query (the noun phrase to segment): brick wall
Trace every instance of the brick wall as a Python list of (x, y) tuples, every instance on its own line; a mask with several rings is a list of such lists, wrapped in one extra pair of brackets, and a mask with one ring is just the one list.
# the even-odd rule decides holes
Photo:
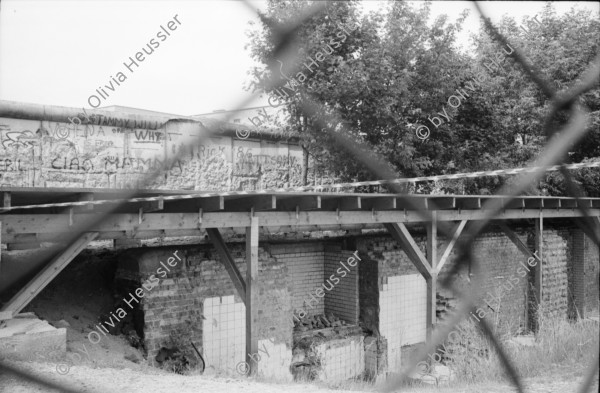
[(379, 313), (379, 273), (382, 262), (375, 258), (371, 258), (369, 253), (364, 249), (365, 243), (363, 242), (361, 247), (359, 247), (359, 255), (362, 260), (358, 267), (359, 275), (359, 318), (363, 327), (375, 334), (379, 331), (380, 318)]
[(569, 286), (572, 290), (569, 297), (569, 315), (572, 317), (586, 317), (589, 313), (597, 314), (599, 309), (598, 274), (599, 268), (600, 254), (598, 246), (579, 228), (572, 228), (572, 262), (569, 266), (568, 270), (569, 276)]
[(290, 290), (292, 310), (302, 309), (309, 315), (314, 315), (323, 314), (325, 307), (324, 301), (320, 298), (316, 297), (319, 301), (316, 304), (313, 300), (308, 307), (311, 293), (312, 295), (316, 288), (321, 288), (324, 281), (324, 243), (307, 243), (293, 243), (275, 244), (270, 247), (270, 252), (278, 261), (286, 266), (288, 271), (291, 284)]
[[(357, 239), (357, 246), (363, 259), (360, 266), (360, 320), (367, 329), (377, 332), (386, 340), (387, 346), (386, 363), (390, 370), (397, 370), (401, 364), (401, 349), (403, 345), (411, 344), (425, 340), (425, 333), (426, 289), (425, 281), (402, 249), (391, 237), (374, 237)], [(424, 248), (424, 238), (415, 236), (415, 241)]]
[[(402, 347), (425, 340), (425, 282), (399, 245), (389, 236), (360, 236), (352, 240), (354, 250), (358, 249), (361, 260), (344, 278), (337, 274), (340, 263), (352, 256), (353, 250), (344, 250), (344, 241), (297, 241), (293, 243), (261, 244), (259, 255), (258, 338), (279, 354), (258, 367), (265, 372), (276, 366), (287, 371), (292, 345), (292, 328), (290, 322), (294, 309), (302, 308), (312, 314), (332, 312), (351, 323), (358, 321), (368, 331), (380, 336), (377, 346), (377, 370), (384, 366), (394, 369), (400, 366)], [(244, 308), (226, 271), (212, 248), (207, 245), (128, 250), (120, 260), (117, 276), (121, 283), (121, 291), (132, 291), (150, 276), (176, 249), (183, 260), (149, 293), (142, 299), (136, 315), (141, 319), (149, 355), (153, 357), (161, 346), (168, 344), (169, 331), (193, 327), (190, 337), (202, 348), (209, 347), (203, 340), (211, 340), (211, 353), (225, 353), (222, 362), (229, 364), (228, 355), (243, 362)], [(528, 260), (505, 235), (493, 228), (480, 236), (473, 242), (473, 253), (482, 264), (484, 300), (479, 305), (486, 313), (485, 318), (501, 328), (513, 331), (526, 328), (531, 274), (523, 276), (516, 273)], [(564, 317), (568, 309), (569, 284), (574, 300), (598, 307), (597, 291), (590, 295), (598, 270), (598, 248), (578, 231), (548, 227), (544, 232), (543, 305), (548, 312)], [(305, 304), (333, 273), (339, 279), (333, 290), (311, 308)], [(245, 276), (244, 244), (228, 244), (240, 272)], [(532, 248), (533, 234), (531, 227), (513, 229), (521, 241)], [(468, 266), (456, 278), (463, 290), (470, 286)], [(424, 233), (411, 229), (420, 248), (425, 250)], [(443, 277), (457, 261), (453, 252), (439, 277)], [(374, 370), (375, 353), (369, 348), (368, 370)], [(229, 331), (225, 337), (216, 332), (222, 328)], [(445, 241), (441, 238), (437, 250), (442, 251)]]
[[(203, 343), (204, 315), (205, 300), (213, 298), (230, 297), (225, 301), (232, 304), (242, 303), (227, 272), (221, 263), (215, 250), (207, 246), (184, 246), (180, 247), (164, 247), (149, 249), (133, 249), (128, 251), (117, 271), (117, 279), (129, 285), (119, 285), (123, 288), (139, 287), (140, 281), (145, 282), (160, 266), (159, 261), (165, 262), (176, 250), (183, 261), (172, 267), (166, 278), (162, 278), (156, 287), (139, 300), (144, 323), (143, 332), (149, 359), (153, 359), (160, 348), (169, 344), (169, 334), (173, 331), (187, 331), (190, 337), (201, 351), (207, 343)], [(290, 284), (286, 265), (272, 257), (261, 248), (259, 252), (258, 308), (257, 333), (259, 339), (271, 339), (276, 343), (284, 343), (291, 348), (291, 329), (290, 318), (291, 312), (289, 290)], [(230, 244), (229, 248), (243, 277), (246, 272), (244, 247), (240, 244)], [(209, 323), (219, 323), (219, 319)], [(137, 275), (133, 269), (138, 269)]]
[[(516, 270), (521, 266), (520, 262), (526, 264), (527, 258), (512, 242), (504, 233), (497, 231), (484, 233), (475, 240), (473, 247), (473, 255), (480, 261), (483, 274), (483, 295), (486, 302), (480, 301), (478, 305), (485, 312), (484, 317), (491, 324), (507, 330), (514, 331), (527, 326), (528, 292), (529, 280), (528, 276), (522, 277)], [(523, 243), (527, 244), (528, 234), (522, 230), (514, 229), (515, 233)], [(466, 280), (462, 280), (463, 285)], [(451, 263), (455, 262), (454, 258)]]
[[(423, 324), (420, 329), (412, 328), (408, 330), (424, 332), (424, 311), (425, 282), (399, 245), (390, 237), (361, 238), (357, 242), (366, 262), (360, 266), (360, 318), (364, 326), (371, 331), (377, 329), (388, 340), (388, 363), (395, 364), (398, 359), (389, 358), (390, 355), (397, 358), (396, 349), (398, 341), (401, 345), (417, 343), (420, 339), (416, 337), (406, 337), (397, 340), (392, 334), (391, 325), (397, 330), (406, 325)], [(529, 274), (523, 277), (517, 271), (528, 260), (522, 253), (502, 232), (493, 230), (480, 236), (473, 242), (473, 254), (480, 261), (483, 273), (483, 292), (490, 307), (482, 300), (479, 304), (485, 312), (485, 318), (500, 328), (514, 332), (527, 328)], [(567, 307), (566, 296), (568, 286), (566, 272), (567, 262), (570, 258), (569, 231), (549, 229), (544, 231), (545, 251), (543, 301), (547, 310), (555, 315), (566, 316)], [(466, 266), (455, 279), (460, 289), (468, 289), (470, 282), (470, 269)], [(524, 244), (532, 243), (532, 229), (520, 229), (514, 229), (517, 235)], [(407, 309), (399, 313), (397, 308), (401, 308), (402, 298), (407, 298), (410, 304), (424, 302), (413, 314)], [(456, 262), (456, 252), (452, 252), (448, 261), (440, 273), (440, 280), (444, 278)], [(411, 229), (414, 239), (425, 255), (425, 236), (416, 230)], [(408, 299), (415, 292), (414, 288), (404, 293), (400, 293), (411, 285), (417, 285), (417, 292), (423, 294), (413, 299)], [(412, 275), (421, 280), (422, 290), (418, 284), (406, 281)], [(438, 244), (438, 256), (443, 249), (446, 242), (442, 237)], [(394, 315), (402, 315), (395, 319)]]
[[(352, 267), (348, 265), (347, 260), (353, 257), (353, 251), (345, 250), (341, 250), (339, 246), (327, 246), (324, 261), (325, 279), (334, 284), (336, 278), (338, 281), (331, 291), (325, 294), (325, 310), (326, 314), (333, 313), (338, 317), (351, 324), (357, 324), (359, 315), (358, 276), (359, 266)], [(344, 263), (350, 271), (348, 272), (340, 262)], [(339, 268), (345, 275), (340, 274), (338, 270)], [(357, 264), (361, 264), (360, 260)]]
[(571, 234), (566, 230), (544, 230), (543, 235), (543, 262), (542, 278), (543, 282), (542, 291), (542, 309), (545, 315), (551, 317), (555, 317), (566, 318), (568, 310), (568, 284), (567, 269), (571, 255)]
[(597, 315), (600, 307), (599, 290), (600, 284), (599, 276), (600, 254), (600, 247), (593, 242), (589, 237), (585, 236), (584, 239), (584, 262), (585, 260), (583, 282), (585, 297), (585, 308), (586, 312), (592, 312)]
[[(485, 312), (485, 318), (500, 328), (513, 332), (528, 328), (527, 320), (534, 294), (532, 289), (534, 268), (530, 267), (531, 272), (524, 276), (523, 265), (527, 266), (527, 258), (501, 231), (492, 229), (481, 235), (473, 242), (473, 255), (480, 261), (483, 274), (483, 296), (487, 303), (482, 301), (478, 304)], [(547, 314), (565, 318), (569, 309), (568, 298), (576, 289), (572, 278), (568, 278), (569, 267), (579, 259), (583, 260), (582, 244), (583, 240), (578, 244), (569, 228), (558, 229), (550, 227), (544, 230), (543, 236), (544, 258), (543, 268), (542, 306)], [(528, 246), (530, 250), (534, 250), (534, 235), (532, 227), (519, 228), (512, 228), (521, 241)], [(464, 269), (455, 281), (460, 289), (468, 289), (470, 280), (469, 269)], [(456, 255), (454, 251), (442, 271), (438, 279), (443, 280), (456, 261)]]

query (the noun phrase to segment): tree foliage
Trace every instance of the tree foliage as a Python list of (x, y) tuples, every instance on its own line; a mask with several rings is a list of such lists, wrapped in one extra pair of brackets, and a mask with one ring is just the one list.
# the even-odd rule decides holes
[[(266, 92), (274, 97), (287, 90), (290, 96), (285, 106), (289, 114), (289, 126), (301, 134), (301, 143), (311, 157), (314, 167), (337, 172), (341, 180), (371, 179), (372, 175), (354, 158), (337, 145), (323, 126), (330, 128), (330, 132), (342, 132), (341, 124), (351, 138), (368, 144), (373, 151), (386, 159), (400, 176), (418, 176), (527, 166), (540, 154), (547, 139), (542, 130), (542, 123), (549, 108), (549, 100), (510, 55), (500, 62), (497, 56), (514, 52), (494, 41), (482, 21), (479, 33), (472, 36), (473, 49), (465, 54), (458, 48), (457, 37), (468, 14), (465, 10), (453, 24), (444, 14), (431, 21), (430, 2), (415, 7), (403, 2), (389, 2), (377, 12), (361, 15), (358, 0), (344, 2), (326, 2), (325, 11), (303, 21), (295, 36), (296, 64), (291, 64), (288, 59), (272, 59), (277, 47), (273, 24), (264, 24), (250, 33), (252, 55), (262, 65), (252, 70), (256, 88), (268, 86), (267, 81), (279, 80), (279, 88)], [(574, 9), (559, 17), (549, 2), (535, 22), (528, 18), (518, 22), (506, 16), (495, 26), (559, 91), (576, 82), (598, 52), (597, 36), (600, 31), (600, 22), (584, 11)], [(593, 111), (590, 129), (584, 141), (572, 149), (569, 159), (573, 162), (600, 156), (600, 90), (597, 86), (580, 98)], [(295, 0), (270, 1), (265, 16), (285, 26), (292, 25), (311, 2)], [(495, 191), (505, 181), (497, 178), (463, 181), (449, 192), (485, 193)], [(532, 193), (565, 193), (560, 176), (553, 175), (531, 189)], [(589, 189), (599, 188), (594, 169), (577, 180)], [(319, 111), (314, 116), (303, 112), (301, 104), (309, 98), (319, 103)], [(357, 25), (333, 51), (333, 43), (342, 31), (340, 25)], [(318, 52), (327, 53), (312, 73), (302, 64), (316, 58)], [(432, 134), (425, 140), (418, 139), (414, 131), (421, 125), (428, 126)], [(457, 94), (457, 88), (469, 94), (460, 98), (460, 105), (449, 105), (449, 97)], [(568, 112), (563, 112), (554, 119), (557, 125), (566, 123)], [(335, 114), (337, 120), (322, 124), (315, 121)], [(427, 119), (434, 116), (444, 121), (436, 127)], [(498, 61), (500, 67), (490, 67), (490, 60)], [(290, 88), (285, 91), (280, 87), (286, 82)]]

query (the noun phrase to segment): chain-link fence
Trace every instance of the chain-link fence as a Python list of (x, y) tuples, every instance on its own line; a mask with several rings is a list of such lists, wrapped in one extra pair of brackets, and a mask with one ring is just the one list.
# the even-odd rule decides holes
[[(460, 306), (444, 326), (437, 326), (432, 336), (416, 354), (412, 362), (398, 371), (399, 377), (388, 381), (384, 391), (398, 390), (404, 379), (443, 342), (451, 331), (475, 308), (477, 299), (481, 299), (482, 283), (481, 264), (472, 251), (474, 240), (502, 211), (505, 206), (522, 193), (534, 182), (540, 180), (549, 167), (556, 165), (566, 180), (569, 195), (578, 198), (582, 196), (582, 192), (563, 163), (570, 148), (586, 134), (589, 116), (588, 111), (579, 99), (582, 94), (596, 87), (600, 72), (600, 56), (596, 57), (593, 63), (581, 78), (581, 82), (557, 92), (520, 50), (515, 47), (513, 57), (527, 75), (542, 91), (551, 103), (543, 128), (547, 141), (544, 149), (531, 169), (522, 172), (514, 183), (499, 190), (497, 194), (506, 198), (489, 198), (481, 208), (485, 213), (485, 219), (475, 221), (465, 231), (456, 245), (457, 261), (446, 278), (440, 282), (442, 287), (452, 290), (460, 300)], [(335, 141), (370, 170), (373, 176), (395, 193), (426, 222), (432, 222), (432, 211), (437, 208), (432, 202), (429, 210), (419, 210), (412, 200), (401, 195), (407, 195), (397, 172), (391, 170), (392, 166), (368, 147), (349, 137), (342, 118), (333, 109), (323, 116), (319, 102), (306, 95), (299, 110), (306, 115), (318, 118), (315, 125), (327, 131)], [(261, 21), (271, 29), (277, 42), (271, 54), (269, 67), (273, 70), (279, 69), (277, 62), (284, 58), (286, 64), (295, 64), (297, 53), (295, 34), (306, 20), (327, 11), (328, 2), (312, 2), (297, 19), (283, 22), (278, 22), (260, 14)], [(523, 383), (507, 353), (493, 333), (488, 321), (481, 320), (482, 330), (495, 348), (511, 382), (519, 392), (524, 392)], [(0, 369), (46, 388), (70, 392), (74, 391), (64, 386), (33, 375), (6, 364), (0, 364)], [(583, 219), (576, 221), (583, 231), (590, 236), (596, 245), (600, 244), (600, 230), (592, 219), (588, 208), (578, 204)], [(71, 233), (67, 243), (72, 245), (86, 232), (104, 221), (108, 215), (117, 210), (125, 200), (81, 226), (78, 231)], [(470, 266), (473, 276), (469, 293), (461, 292), (452, 286), (452, 279), (463, 268)], [(593, 348), (596, 358), (586, 371), (578, 392), (589, 392), (599, 365), (598, 348)], [(220, 132), (188, 118), (170, 121), (185, 122), (203, 131), (196, 140), (190, 140), (189, 144), (201, 144), (211, 135)], [(498, 44), (512, 46), (508, 39), (498, 32), (477, 4), (473, 2)], [(147, 174), (140, 188), (148, 188), (166, 167), (171, 168), (176, 157), (167, 158), (164, 167)], [(559, 111), (569, 112), (569, 121), (562, 127), (556, 128), (551, 121)], [(261, 87), (267, 92), (282, 87), (285, 81), (280, 78), (274, 78)], [(438, 222), (439, 234), (452, 238), (452, 228), (449, 223)], [(245, 108), (255, 97), (234, 105), (239, 109)], [(254, 8), (248, 1), (241, 2), (255, 13)], [(135, 191), (131, 191), (129, 198), (134, 198)], [(337, 130), (332, 128), (332, 124), (338, 125)]]

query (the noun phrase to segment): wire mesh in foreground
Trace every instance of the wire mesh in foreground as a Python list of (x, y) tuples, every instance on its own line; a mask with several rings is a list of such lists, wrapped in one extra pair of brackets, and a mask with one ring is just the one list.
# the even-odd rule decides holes
[[(457, 243), (458, 257), (449, 279), (442, 282), (442, 286), (453, 291), (460, 300), (460, 305), (454, 317), (444, 326), (440, 326), (417, 354), (411, 363), (399, 370), (399, 378), (391, 381), (384, 391), (394, 391), (400, 388), (402, 382), (426, 356), (445, 340), (449, 332), (474, 308), (481, 293), (481, 264), (472, 253), (473, 242), (500, 213), (510, 200), (519, 195), (533, 182), (539, 180), (548, 167), (560, 170), (567, 180), (571, 197), (579, 197), (581, 193), (574, 184), (571, 175), (561, 167), (569, 147), (584, 136), (588, 126), (589, 115), (586, 108), (576, 102), (578, 97), (597, 83), (600, 60), (593, 63), (582, 82), (563, 93), (558, 93), (530, 66), (526, 58), (519, 50), (515, 49), (514, 59), (553, 102), (545, 123), (544, 134), (554, 139), (549, 139), (546, 147), (531, 170), (526, 170), (515, 184), (502, 188), (498, 194), (509, 198), (488, 201), (486, 207), (487, 217), (469, 227), (462, 240)], [(333, 110), (326, 116), (322, 116), (316, 121), (335, 138), (346, 151), (369, 168), (374, 177), (381, 180), (375, 183), (389, 185), (398, 194), (406, 194), (398, 185), (411, 179), (398, 179), (398, 174), (390, 170), (390, 165), (383, 158), (379, 157), (366, 144), (358, 144), (342, 132), (331, 130), (331, 124), (341, 124), (342, 117)], [(282, 58), (289, 64), (294, 62), (293, 40), (295, 31), (301, 26), (303, 19), (297, 19), (290, 28), (262, 16), (263, 23), (277, 26), (275, 30), (279, 36), (279, 42), (272, 56), (272, 63)], [(518, 392), (526, 391), (515, 367), (486, 322), (482, 323), (484, 333), (492, 342), (512, 383)], [(458, 271), (470, 265), (475, 271), (475, 278), (471, 283), (471, 293), (463, 293), (453, 287), (451, 279)], [(1, 369), (50, 389), (60, 388), (64, 391), (73, 391), (4, 365), (0, 364)], [(590, 365), (579, 389), (580, 393), (588, 392), (598, 369), (598, 351), (596, 347), (595, 363)], [(550, 121), (557, 112), (570, 106), (569, 122), (559, 130), (550, 127)], [(600, 243), (598, 231), (594, 231), (594, 224), (587, 208), (579, 206), (584, 216), (581, 224), (588, 233), (593, 233), (596, 244)], [(307, 98), (302, 109), (305, 114), (315, 116), (321, 113), (319, 103)], [(101, 222), (104, 217), (98, 217), (80, 228), (78, 232), (74, 232), (69, 240), (71, 244), (91, 227)], [(326, 2), (308, 9), (302, 18), (309, 18), (326, 9)], [(498, 41), (505, 45), (510, 43), (487, 21), (489, 27)], [(432, 222), (434, 218), (430, 212), (413, 207), (426, 222)], [(439, 222), (441, 235), (452, 236), (452, 228), (446, 223)], [(160, 170), (148, 175), (145, 184), (151, 184), (160, 174)], [(203, 139), (217, 131), (204, 127), (206, 131), (195, 143), (202, 143)], [(132, 199), (126, 198), (104, 215), (109, 214)], [(350, 183), (331, 187), (338, 188), (355, 186), (360, 183)], [(236, 107), (241, 110), (248, 102), (243, 102)], [(435, 176), (440, 180), (452, 175)], [(277, 82), (272, 82), (271, 87), (279, 86)], [(485, 18), (484, 14), (475, 3), (481, 15)], [(218, 193), (210, 195), (223, 195), (227, 193)], [(73, 206), (62, 203), (62, 207)], [(374, 182), (360, 182), (369, 185)], [(172, 160), (167, 166), (172, 167)]]

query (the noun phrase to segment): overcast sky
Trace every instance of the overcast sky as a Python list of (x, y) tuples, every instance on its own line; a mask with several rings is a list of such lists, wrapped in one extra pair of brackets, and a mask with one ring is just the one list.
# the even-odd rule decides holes
[[(204, 113), (219, 109), (231, 109), (249, 94), (242, 89), (248, 80), (248, 72), (253, 63), (245, 47), (250, 20), (257, 22), (256, 13), (239, 1), (160, 1), (156, 0), (108, 1), (45, 1), (1, 0), (0, 5), (0, 99), (51, 105), (89, 108), (88, 99), (101, 85), (108, 95), (99, 106), (121, 105), (184, 115)], [(533, 16), (543, 8), (544, 2), (483, 2), (482, 7), (495, 22), (505, 13), (520, 21), (523, 16)], [(433, 2), (432, 18), (445, 12), (453, 22), (464, 9), (472, 9), (458, 42), (468, 45), (468, 34), (479, 30), (479, 22), (472, 4), (468, 2)], [(123, 63), (145, 47), (153, 39), (160, 45), (129, 71)], [(599, 2), (555, 2), (555, 8), (560, 15), (575, 5), (599, 13)], [(366, 10), (377, 8), (379, 1), (362, 1)], [(162, 42), (156, 34), (162, 32), (161, 25), (171, 34)], [(250, 106), (266, 105), (266, 99), (257, 98)], [(255, 8), (264, 9), (264, 1), (251, 1)], [(109, 85), (114, 76), (114, 93), (103, 86)], [(127, 78), (117, 85), (119, 71)], [(166, 28), (170, 20), (176, 31)], [(175, 14), (181, 25), (174, 21)]]

